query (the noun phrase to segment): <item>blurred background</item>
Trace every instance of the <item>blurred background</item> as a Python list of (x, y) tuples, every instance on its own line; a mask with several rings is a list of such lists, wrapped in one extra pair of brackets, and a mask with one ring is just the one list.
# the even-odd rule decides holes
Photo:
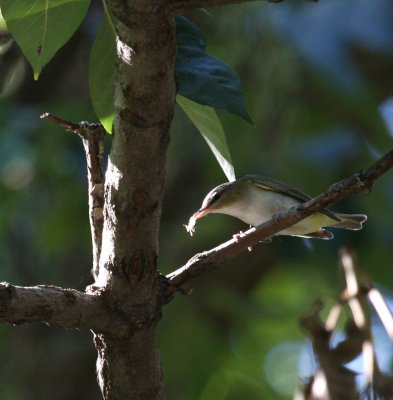
[[(331, 0), (318, 2), (295, 1), (272, 4), (261, 2), (194, 11), (187, 16), (202, 29), (208, 40), (208, 52), (233, 67), (241, 78), (254, 126), (224, 112), (219, 112), (231, 150), (237, 176), (248, 173), (268, 175), (295, 185), (311, 195), (367, 166), (392, 148), (393, 122), (393, 8), (391, 0)], [(297, 385), (314, 371), (315, 363), (311, 348), (298, 323), (300, 317), (309, 311), (317, 298), (331, 305), (342, 287), (342, 274), (337, 267), (337, 252), (344, 244), (356, 250), (362, 268), (389, 299), (393, 288), (393, 224), (393, 179), (390, 171), (376, 183), (371, 194), (354, 196), (334, 206), (337, 211), (368, 214), (369, 219), (361, 232), (336, 231), (334, 241), (307, 241), (291, 237), (275, 238), (271, 244), (261, 244), (210, 273), (191, 282), (192, 296), (179, 295), (164, 309), (159, 331), (169, 399), (195, 400), (290, 399)], [(100, 4), (93, 1), (86, 20), (70, 41), (45, 68), (38, 82), (33, 82), (32, 70), (0, 24), (0, 280), (19, 285), (51, 284), (83, 290), (90, 283), (91, 253), (86, 196), (86, 176), (84, 155), (80, 139), (38, 119), (42, 113), (49, 112), (70, 120), (95, 120), (89, 99), (87, 77), (89, 51), (101, 18)], [(18, 327), (0, 326), (0, 399), (15, 400), (56, 399), (96, 399), (100, 397), (95, 378), (95, 351), (89, 332), (64, 331), (39, 325)], [(197, 233), (191, 238), (182, 227), (211, 188), (225, 181), (225, 177), (202, 138), (181, 110), (176, 108), (168, 157), (166, 190), (160, 238), (160, 267), (163, 274), (182, 266), (195, 253), (214, 247), (246, 226), (227, 216), (211, 216), (197, 223)], [(374, 331), (384, 370), (391, 371), (393, 347), (376, 321)]]

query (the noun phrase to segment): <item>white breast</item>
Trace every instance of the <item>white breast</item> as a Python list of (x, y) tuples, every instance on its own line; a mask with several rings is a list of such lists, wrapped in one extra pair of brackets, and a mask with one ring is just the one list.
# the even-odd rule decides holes
[(300, 202), (290, 197), (284, 196), (274, 191), (262, 190), (250, 184), (248, 191), (244, 197), (236, 202), (236, 207), (223, 207), (219, 212), (231, 215), (243, 221), (248, 224), (256, 226), (272, 218), (274, 214), (280, 211), (283, 211), (300, 204)]

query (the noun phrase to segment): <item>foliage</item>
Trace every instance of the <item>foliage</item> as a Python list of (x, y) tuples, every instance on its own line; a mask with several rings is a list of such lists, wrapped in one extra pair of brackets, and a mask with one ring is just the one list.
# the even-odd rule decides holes
[(60, 47), (65, 44), (79, 26), (85, 15), (89, 4), (89, 0), (68, 0), (41, 1), (37, 0), (30, 2), (15, 2), (11, 0), (1, 0), (0, 6), (4, 19), (7, 23), (7, 27), (21, 48), (24, 54), (32, 66), (34, 73), (34, 78), (37, 80), (43, 68), (53, 57)]
[[(175, 70), (175, 74), (178, 81), (180, 94), (201, 104), (229, 111), (251, 122), (251, 119), (247, 112), (239, 79), (232, 69), (220, 61), (210, 56), (205, 52), (206, 40), (201, 31), (184, 17), (177, 17), (177, 35), (178, 47)], [(42, 69), (62, 45), (66, 43), (82, 21), (87, 9), (89, 2), (84, 0), (76, 0), (49, 2), (18, 3), (16, 7), (9, 0), (1, 0), (0, 7), (8, 29), (21, 48), (33, 68), (34, 78), (38, 79)], [(114, 113), (113, 94), (113, 84), (115, 69), (117, 34), (104, 2), (105, 13), (101, 27), (97, 34), (90, 54), (89, 67), (89, 87), (94, 111), (107, 131), (111, 133)], [(230, 163), (229, 150), (222, 129), (220, 134), (224, 139), (217, 145), (217, 134), (210, 129), (205, 129), (202, 133), (230, 181), (234, 178), (233, 167)], [(201, 125), (205, 127), (204, 121), (214, 115), (214, 111), (207, 107), (202, 108), (189, 102), (187, 110), (195, 109), (192, 119), (197, 128)], [(60, 22), (66, 25), (59, 27)], [(63, 13), (68, 18), (63, 18)]]
[(176, 36), (178, 48), (175, 69), (175, 75), (179, 83), (179, 94), (201, 104), (229, 111), (243, 118), (248, 122), (252, 121), (247, 111), (244, 98), (241, 87), (240, 81), (235, 72), (228, 66), (221, 61), (207, 54), (205, 50), (207, 42), (203, 34), (196, 25), (183, 17), (176, 18)]
[(116, 52), (116, 34), (112, 23), (108, 15), (105, 15), (101, 26), (97, 34), (91, 50), (89, 61), (89, 86), (93, 109), (107, 132), (111, 132), (114, 112), (113, 97), (113, 83), (115, 70)]
[(224, 131), (221, 123), (214, 109), (194, 102), (179, 95), (177, 97), (177, 102), (199, 131), (206, 141), (208, 145), (218, 161), (229, 181), (236, 180), (231, 158)]

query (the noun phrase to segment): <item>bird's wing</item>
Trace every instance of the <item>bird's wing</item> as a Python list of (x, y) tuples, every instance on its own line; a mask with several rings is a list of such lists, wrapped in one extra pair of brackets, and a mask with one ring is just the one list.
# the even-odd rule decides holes
[[(268, 190), (283, 194), (289, 196), (302, 203), (311, 199), (311, 197), (305, 193), (290, 185), (284, 182), (278, 181), (272, 178), (253, 175), (249, 175), (245, 177), (250, 183), (264, 190)], [(334, 213), (327, 209), (320, 210), (327, 216), (341, 223), (341, 221)]]
[(274, 191), (282, 194), (287, 195), (299, 201), (304, 202), (311, 199), (311, 197), (303, 192), (288, 184), (271, 178), (265, 177), (249, 175), (247, 180), (254, 185), (262, 189), (267, 190)]

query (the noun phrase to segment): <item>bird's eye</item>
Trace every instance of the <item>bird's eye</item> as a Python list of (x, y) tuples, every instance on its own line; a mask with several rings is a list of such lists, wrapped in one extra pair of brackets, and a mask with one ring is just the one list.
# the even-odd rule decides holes
[(210, 199), (210, 203), (216, 202), (221, 196), (221, 192), (215, 192), (211, 195)]

